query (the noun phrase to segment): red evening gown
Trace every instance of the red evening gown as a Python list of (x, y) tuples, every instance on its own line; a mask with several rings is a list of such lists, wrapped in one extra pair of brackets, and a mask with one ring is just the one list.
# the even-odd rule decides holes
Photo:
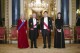
[[(27, 29), (27, 21), (26, 19), (23, 25), (18, 31), (18, 48), (28, 48), (29, 47), (27, 35), (26, 31)], [(22, 22), (20, 18), (18, 21), (17, 28), (18, 30), (18, 28), (21, 24)]]

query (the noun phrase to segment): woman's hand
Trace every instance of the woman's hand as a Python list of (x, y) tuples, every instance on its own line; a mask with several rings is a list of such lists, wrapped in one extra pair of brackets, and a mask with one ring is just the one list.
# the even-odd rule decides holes
[(61, 32), (61, 29), (57, 29), (58, 32)]
[(18, 29), (17, 32), (18, 34)]
[(26, 32), (27, 34), (27, 29)]
[(17, 31), (17, 38), (18, 36), (18, 29)]

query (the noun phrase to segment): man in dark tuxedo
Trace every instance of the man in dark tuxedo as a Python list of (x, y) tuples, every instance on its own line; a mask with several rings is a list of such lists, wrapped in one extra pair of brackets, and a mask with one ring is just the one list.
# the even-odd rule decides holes
[(49, 16), (48, 18), (48, 12), (46, 10), (44, 13), (44, 17), (41, 18), (40, 23), (40, 28), (41, 30), (40, 31), (42, 32), (43, 40), (44, 47), (42, 48), (46, 48), (46, 38), (47, 36), (48, 44), (48, 48), (51, 48), (51, 31), (53, 27), (52, 24), (52, 20)]
[(37, 25), (38, 27), (38, 21), (36, 15), (36, 13), (33, 13), (32, 16), (33, 17), (29, 19), (29, 37), (31, 41), (31, 47), (32, 49), (34, 44), (34, 48), (37, 48), (37, 42), (38, 34), (38, 30)]

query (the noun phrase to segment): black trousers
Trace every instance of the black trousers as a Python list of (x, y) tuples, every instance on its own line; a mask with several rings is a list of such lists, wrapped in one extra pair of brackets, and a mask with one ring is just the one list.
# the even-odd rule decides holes
[(36, 49), (37, 45), (37, 42), (36, 44), (37, 40), (35, 39), (33, 40), (31, 40), (31, 48), (33, 48), (33, 44)]
[(36, 29), (30, 31), (31, 35), (30, 33), (31, 39), (31, 46), (32, 48), (34, 47), (32, 46), (37, 47), (37, 39), (38, 33), (37, 35), (38, 30)]
[(46, 46), (46, 37), (48, 42), (48, 47), (51, 47), (51, 31), (49, 31), (45, 29), (42, 30), (43, 42), (45, 48)]

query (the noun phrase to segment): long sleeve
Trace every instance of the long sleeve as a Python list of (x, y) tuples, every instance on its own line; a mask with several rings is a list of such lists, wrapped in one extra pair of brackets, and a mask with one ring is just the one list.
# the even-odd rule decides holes
[(28, 23), (29, 25), (29, 29), (30, 27), (30, 18)]
[(25, 22), (25, 26), (26, 30), (28, 29), (27, 26), (27, 19)]
[(61, 27), (63, 27), (63, 19), (61, 22)]
[(33, 25), (33, 24), (30, 18), (29, 21), (29, 28), (34, 28), (32, 27)]
[(57, 29), (61, 29), (63, 26), (63, 20), (61, 19), (56, 19), (55, 24), (55, 25)]
[(42, 25), (42, 19), (41, 17), (40, 24), (40, 29), (41, 31), (43, 26)]
[(19, 21), (18, 19), (17, 26), (17, 31), (19, 26)]
[(52, 20), (51, 18), (51, 29), (53, 29)]
[(56, 19), (55, 22), (55, 27), (58, 28), (57, 21)]

